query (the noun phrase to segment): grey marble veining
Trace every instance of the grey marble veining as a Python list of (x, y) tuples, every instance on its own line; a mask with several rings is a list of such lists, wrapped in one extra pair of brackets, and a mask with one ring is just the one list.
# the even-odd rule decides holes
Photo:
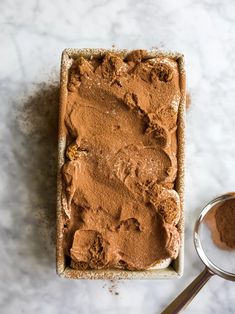
[[(192, 233), (194, 221), (202, 206), (216, 195), (235, 190), (235, 140), (235, 35), (235, 2), (231, 0), (174, 1), (106, 0), (90, 1), (2, 0), (0, 4), (0, 70), (0, 211), (0, 249), (1, 255), (0, 278), (0, 313), (71, 314), (158, 313), (204, 268), (193, 248)], [(155, 47), (183, 52), (186, 59), (188, 87), (192, 100), (191, 107), (187, 114), (186, 221), (185, 270), (183, 279), (166, 281), (119, 281), (114, 289), (111, 282), (97, 281), (67, 281), (56, 276), (55, 271), (54, 251), (56, 159), (56, 127), (59, 67), (61, 51), (67, 47), (110, 47), (113, 43), (119, 48)], [(206, 314), (235, 313), (235, 284), (215, 277), (201, 291), (185, 312)], [(108, 290), (117, 291), (118, 296)]]

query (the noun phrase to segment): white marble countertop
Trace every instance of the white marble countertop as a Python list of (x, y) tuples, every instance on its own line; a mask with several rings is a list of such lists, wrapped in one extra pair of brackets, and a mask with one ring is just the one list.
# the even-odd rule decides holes
[[(235, 190), (235, 103), (235, 1), (210, 0), (154, 1), (129, 0), (109, 1), (105, 0), (91, 1), (1, 0), (0, 5), (0, 97), (1, 101), (0, 110), (0, 247), (1, 256), (0, 279), (0, 313), (69, 314), (158, 313), (204, 268), (193, 248), (192, 230), (195, 219), (203, 205), (216, 195)], [(155, 47), (179, 51), (185, 54), (187, 68), (188, 88), (193, 102), (187, 116), (186, 220), (185, 271), (182, 279), (165, 281), (121, 281), (112, 286), (112, 282), (94, 281), (71, 281), (59, 278), (55, 273), (54, 251), (55, 203), (56, 121), (57, 87), (51, 87), (58, 79), (61, 51), (67, 47), (103, 47), (110, 48), (113, 43), (118, 48)], [(235, 313), (235, 283), (213, 277), (184, 313)]]

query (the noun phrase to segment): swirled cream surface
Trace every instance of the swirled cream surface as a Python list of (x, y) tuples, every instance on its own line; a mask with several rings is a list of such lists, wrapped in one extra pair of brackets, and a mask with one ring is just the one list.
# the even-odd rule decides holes
[(137, 50), (130, 53), (125, 59), (118, 54), (108, 53), (102, 57), (85, 59), (81, 57), (74, 61), (70, 71), (68, 87), (68, 99), (64, 124), (66, 128), (66, 156), (62, 171), (64, 193), (66, 197), (64, 227), (64, 250), (70, 261), (72, 268), (79, 269), (119, 268), (135, 270), (147, 269), (167, 259), (176, 259), (179, 250), (180, 238), (177, 226), (181, 213), (179, 196), (174, 188), (177, 171), (177, 120), (180, 97), (179, 74), (177, 62), (167, 57), (147, 58), (144, 50)]

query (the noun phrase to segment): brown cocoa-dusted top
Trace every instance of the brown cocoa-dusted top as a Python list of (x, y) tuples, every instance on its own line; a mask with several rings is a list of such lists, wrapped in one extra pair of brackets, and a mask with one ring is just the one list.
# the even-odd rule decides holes
[(65, 206), (64, 244), (65, 252), (71, 259), (71, 268), (107, 268), (146, 269), (168, 258), (177, 258), (180, 240), (177, 226), (180, 216), (180, 199), (174, 188), (177, 171), (177, 118), (180, 99), (179, 73), (176, 60), (164, 57), (147, 59), (145, 51), (139, 50), (131, 53), (124, 59), (118, 54), (108, 53), (102, 58), (85, 59), (81, 57), (74, 62), (70, 70), (68, 89), (68, 99), (64, 124), (67, 131), (66, 161), (62, 169), (64, 188), (67, 199)]
[(219, 248), (227, 250), (235, 249), (235, 198), (232, 198), (225, 201), (214, 206), (206, 216), (206, 222), (209, 227), (211, 231), (213, 241)]

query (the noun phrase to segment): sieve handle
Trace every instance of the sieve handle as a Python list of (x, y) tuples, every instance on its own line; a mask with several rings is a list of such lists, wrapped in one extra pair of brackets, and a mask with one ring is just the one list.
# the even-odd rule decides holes
[(190, 285), (166, 308), (161, 314), (175, 314), (179, 313), (186, 308), (186, 307), (201, 289), (206, 283), (213, 275), (213, 273), (206, 267), (202, 272), (202, 273), (198, 275)]

